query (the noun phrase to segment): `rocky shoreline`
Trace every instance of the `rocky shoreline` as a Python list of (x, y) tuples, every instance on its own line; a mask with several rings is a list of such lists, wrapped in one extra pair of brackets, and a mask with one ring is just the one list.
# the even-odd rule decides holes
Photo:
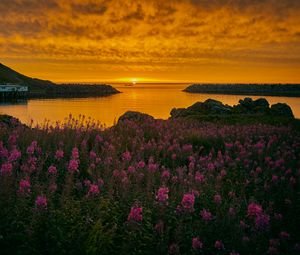
[(300, 84), (192, 84), (182, 91), (190, 93), (194, 93), (217, 94), (221, 94), (242, 95), (248, 95), (271, 96), (277, 96), (296, 97), (300, 97)]
[[(203, 102), (198, 102), (186, 108), (173, 108), (170, 113), (170, 119), (198, 119), (204, 117), (211, 117), (219, 119), (226, 119), (237, 118), (241, 120), (251, 118), (260, 121), (264, 119), (283, 120), (288, 122), (291, 121), (298, 121), (294, 116), (290, 106), (284, 103), (278, 103), (270, 106), (268, 101), (264, 98), (260, 98), (256, 100), (252, 100), (251, 98), (240, 99), (238, 104), (233, 106), (225, 105), (221, 102), (213, 99), (209, 99)], [(129, 121), (144, 123), (144, 122), (156, 120), (154, 117), (148, 114), (135, 111), (128, 111), (119, 117), (116, 125)], [(0, 115), (0, 125), (13, 126), (24, 125), (17, 119), (11, 116), (5, 115)]]
[[(251, 98), (246, 98), (239, 100), (239, 104), (233, 106), (225, 105), (221, 102), (213, 99), (209, 99), (204, 102), (197, 102), (189, 107), (185, 108), (173, 108), (170, 113), (170, 119), (187, 118), (210, 117), (225, 118), (229, 119), (232, 117), (248, 118), (249, 117), (258, 118), (262, 117), (265, 118), (269, 117), (274, 119), (281, 118), (288, 120), (293, 120), (294, 116), (292, 111), (289, 105), (282, 103), (274, 104), (270, 106), (268, 101), (264, 98), (260, 98), (256, 100), (252, 100)], [(153, 120), (154, 118), (148, 114), (132, 111), (127, 111), (119, 118), (118, 122), (131, 121), (144, 122), (148, 120)]]

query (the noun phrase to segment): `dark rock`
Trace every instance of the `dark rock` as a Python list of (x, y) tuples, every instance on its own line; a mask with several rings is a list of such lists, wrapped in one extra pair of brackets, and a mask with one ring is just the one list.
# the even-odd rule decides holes
[(253, 106), (253, 101), (252, 99), (247, 97), (248, 98), (246, 98), (239, 100), (239, 104), (244, 107), (248, 109), (251, 109)]
[(187, 108), (188, 111), (205, 114), (205, 115), (210, 114), (226, 114), (231, 113), (231, 107), (223, 105), (220, 101), (215, 100), (211, 99), (209, 99), (204, 102), (198, 102), (191, 106)]
[(260, 98), (258, 99), (254, 101), (253, 100), (254, 107), (256, 107), (269, 108), (269, 104), (268, 101), (264, 98)]
[(233, 107), (235, 113), (246, 114), (264, 114), (268, 112), (269, 110), (269, 104), (267, 100), (263, 98), (260, 98), (254, 101), (250, 98), (246, 97), (248, 98), (246, 98), (239, 100), (239, 104)]
[(209, 99), (204, 102), (198, 102), (187, 108), (172, 109), (171, 113), (171, 117), (174, 118), (192, 116), (215, 115), (225, 116), (234, 114), (237, 115), (268, 115), (272, 114), (274, 116), (283, 116), (291, 118), (294, 116), (291, 109), (288, 105), (284, 104), (278, 104), (274, 105), (270, 108), (267, 100), (263, 98), (260, 98), (254, 101), (250, 98), (245, 98), (240, 100), (239, 99), (239, 104), (232, 107), (224, 104), (218, 100)]
[(185, 109), (183, 108), (176, 109), (176, 108), (172, 109), (171, 113), (171, 117), (175, 118), (180, 117), (184, 117), (194, 115), (224, 115), (231, 114), (231, 112), (232, 108), (230, 106), (224, 105), (219, 101), (211, 99), (209, 99), (204, 102), (197, 102), (191, 106)]
[(134, 111), (128, 111), (123, 114), (123, 115), (119, 117), (118, 122), (120, 122), (128, 120), (135, 121), (140, 121), (153, 120), (154, 118), (150, 115), (147, 114)]
[(269, 109), (269, 104), (267, 100), (263, 98), (260, 98), (254, 101), (253, 102), (253, 107), (252, 111), (257, 114), (264, 114), (268, 113)]
[(272, 105), (270, 110), (270, 114), (274, 116), (279, 116), (283, 117), (294, 118), (293, 112), (292, 111), (289, 105), (288, 105), (284, 103), (278, 103), (273, 105)]

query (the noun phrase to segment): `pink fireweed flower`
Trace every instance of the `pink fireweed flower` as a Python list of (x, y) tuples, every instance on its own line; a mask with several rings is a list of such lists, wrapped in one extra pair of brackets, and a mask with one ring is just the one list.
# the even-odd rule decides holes
[(221, 170), (220, 175), (222, 178), (226, 176), (227, 174), (226, 170), (222, 169), (224, 170)]
[(195, 166), (195, 163), (194, 162), (190, 162), (188, 167), (190, 171), (191, 170), (194, 170)]
[(97, 155), (94, 151), (90, 151), (90, 155), (89, 153), (90, 159), (94, 159), (98, 156)]
[(171, 156), (172, 160), (176, 160), (177, 156), (174, 152)]
[(79, 152), (77, 147), (75, 147), (72, 149), (72, 153), (71, 158), (77, 160), (75, 159), (79, 159)]
[(233, 143), (225, 143), (225, 144), (226, 149), (230, 149), (233, 148), (234, 144), (233, 146)]
[(140, 169), (145, 167), (145, 162), (144, 161), (140, 161), (139, 163), (138, 161), (137, 168), (139, 168)]
[(26, 152), (28, 153), (26, 154), (32, 155), (34, 152), (35, 148), (31, 145), (29, 147), (28, 145)]
[(212, 220), (212, 215), (208, 210), (204, 209), (202, 211), (201, 209), (200, 216), (201, 216), (203, 220), (208, 221)]
[(87, 179), (86, 178), (83, 182), (83, 185), (86, 187), (90, 187), (91, 183), (91, 181)]
[(8, 162), (7, 163), (3, 163), (0, 170), (1, 175), (10, 175), (12, 172), (12, 167), (13, 169), (12, 163)]
[(193, 148), (194, 147), (190, 144), (185, 144), (184, 146), (183, 144), (182, 150), (185, 152), (192, 152)]
[(73, 159), (72, 158), (69, 162), (68, 167), (68, 171), (71, 172), (78, 172), (78, 170), (79, 164), (77, 160)]
[(135, 171), (135, 167), (133, 166), (129, 166), (127, 170), (128, 173), (134, 173)]
[(197, 171), (195, 175), (195, 181), (199, 183), (202, 183), (205, 179), (204, 175), (198, 171)]
[(184, 194), (184, 195), (181, 202), (182, 207), (187, 211), (192, 212), (194, 211), (195, 195), (193, 194)]
[(261, 206), (258, 204), (254, 203), (250, 203), (248, 206), (247, 210), (248, 214), (247, 213), (248, 217), (252, 218), (257, 216), (258, 215), (262, 214), (263, 210)]
[(131, 153), (128, 151), (127, 151), (123, 153), (122, 156), (123, 161), (128, 161), (129, 162), (130, 161), (132, 157), (131, 158)]
[(176, 184), (178, 181), (178, 176), (174, 176), (171, 178), (171, 182), (174, 184)]
[(192, 248), (195, 250), (199, 250), (203, 248), (203, 242), (198, 238), (200, 237), (195, 237), (193, 238), (192, 239)]
[(127, 220), (130, 221), (141, 222), (143, 217), (142, 216), (142, 207), (139, 207), (136, 206), (132, 207), (128, 216)]
[(219, 250), (223, 249), (224, 247), (223, 243), (219, 240), (218, 239), (215, 243), (215, 248)]
[(283, 239), (289, 239), (290, 238), (290, 234), (289, 233), (285, 231), (281, 231), (279, 235), (280, 238)]
[(13, 149), (10, 153), (8, 160), (10, 162), (16, 161), (17, 160), (21, 158), (21, 152), (19, 150), (15, 149)]
[(24, 180), (21, 180), (19, 184), (19, 188), (18, 192), (24, 194), (29, 193), (31, 192), (30, 187), (31, 187), (30, 182), (30, 181), (26, 179), (22, 179)]
[(52, 175), (56, 175), (57, 173), (57, 168), (55, 166), (51, 165), (48, 169), (48, 173)]
[(158, 165), (153, 163), (149, 163), (148, 165), (148, 169), (150, 172), (154, 172), (158, 169)]
[(210, 162), (209, 164), (208, 162), (207, 169), (207, 170), (211, 172), (215, 170), (215, 165), (214, 164)]
[(257, 167), (255, 171), (258, 175), (259, 174), (263, 172), (262, 171), (261, 167)]
[(214, 202), (218, 205), (220, 205), (222, 201), (221, 195), (218, 194), (214, 196)]
[(100, 187), (104, 186), (104, 180), (101, 178), (99, 178), (97, 182), (98, 186)]
[(168, 180), (169, 179), (171, 175), (169, 170), (164, 170), (161, 175), (161, 178), (164, 180)]
[(57, 150), (55, 154), (55, 158), (58, 159), (58, 160), (63, 158), (64, 156), (64, 152), (61, 150)]
[(47, 209), (47, 201), (46, 197), (41, 195), (42, 196), (38, 196), (36, 199), (35, 204), (37, 209)]
[(100, 135), (96, 135), (95, 139), (97, 143), (98, 142), (103, 142), (104, 140)]
[(161, 187), (160, 189), (159, 187), (156, 197), (157, 201), (161, 203), (166, 203), (169, 197), (168, 192), (169, 194), (169, 189), (166, 187)]
[(98, 185), (92, 184), (89, 186), (88, 196), (96, 196), (100, 194), (100, 191)]
[(258, 230), (264, 230), (268, 228), (269, 226), (270, 217), (266, 214), (263, 213), (259, 214), (258, 214), (255, 219), (255, 228)]

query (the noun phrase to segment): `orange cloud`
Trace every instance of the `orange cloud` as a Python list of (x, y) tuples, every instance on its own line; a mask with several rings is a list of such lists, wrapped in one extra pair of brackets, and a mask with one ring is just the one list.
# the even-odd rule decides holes
[[(125, 1), (110, 0), (0, 0), (0, 60), (33, 75), (58, 80), (78, 79), (84, 79), (81, 74), (79, 78), (78, 72), (86, 66), (85, 74), (99, 80), (141, 75), (158, 79), (171, 80), (178, 79), (215, 81), (216, 75), (212, 75), (210, 70), (220, 74), (216, 79), (226, 81), (235, 73), (236, 79), (247, 82), (257, 77), (263, 81), (279, 81), (300, 82), (300, 75), (293, 71), (300, 67), (300, 1), (294, 0), (279, 1), (273, 0), (146, 0)], [(49, 67), (47, 73), (40, 69), (40, 62)], [(61, 68), (67, 71), (61, 74)], [(67, 65), (72, 65), (71, 70)]]

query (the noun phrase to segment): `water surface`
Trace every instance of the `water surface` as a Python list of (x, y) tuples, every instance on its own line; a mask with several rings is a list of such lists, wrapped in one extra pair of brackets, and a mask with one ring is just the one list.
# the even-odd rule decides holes
[[(175, 108), (187, 107), (198, 101), (204, 101), (209, 98), (212, 98), (221, 101), (225, 104), (234, 105), (238, 103), (239, 99), (247, 97), (243, 95), (226, 95), (204, 94), (192, 94), (181, 91), (189, 84), (138, 84), (129, 87), (121, 84), (114, 85), (121, 93), (107, 97), (66, 99), (37, 99), (25, 101), (23, 103), (13, 104), (12, 103), (0, 104), (0, 114), (7, 114), (18, 118), (24, 123), (29, 124), (32, 120), (36, 123), (42, 123), (47, 119), (51, 122), (62, 121), (71, 114), (76, 117), (82, 114), (93, 119), (98, 120), (107, 126), (111, 126), (123, 113), (129, 110), (138, 111), (150, 114), (156, 118), (167, 119), (170, 115), (171, 108)], [(300, 118), (300, 98), (286, 97), (276, 97), (264, 96), (272, 104), (280, 102), (290, 104), (296, 118)], [(250, 96), (251, 98), (256, 99), (261, 96)]]

